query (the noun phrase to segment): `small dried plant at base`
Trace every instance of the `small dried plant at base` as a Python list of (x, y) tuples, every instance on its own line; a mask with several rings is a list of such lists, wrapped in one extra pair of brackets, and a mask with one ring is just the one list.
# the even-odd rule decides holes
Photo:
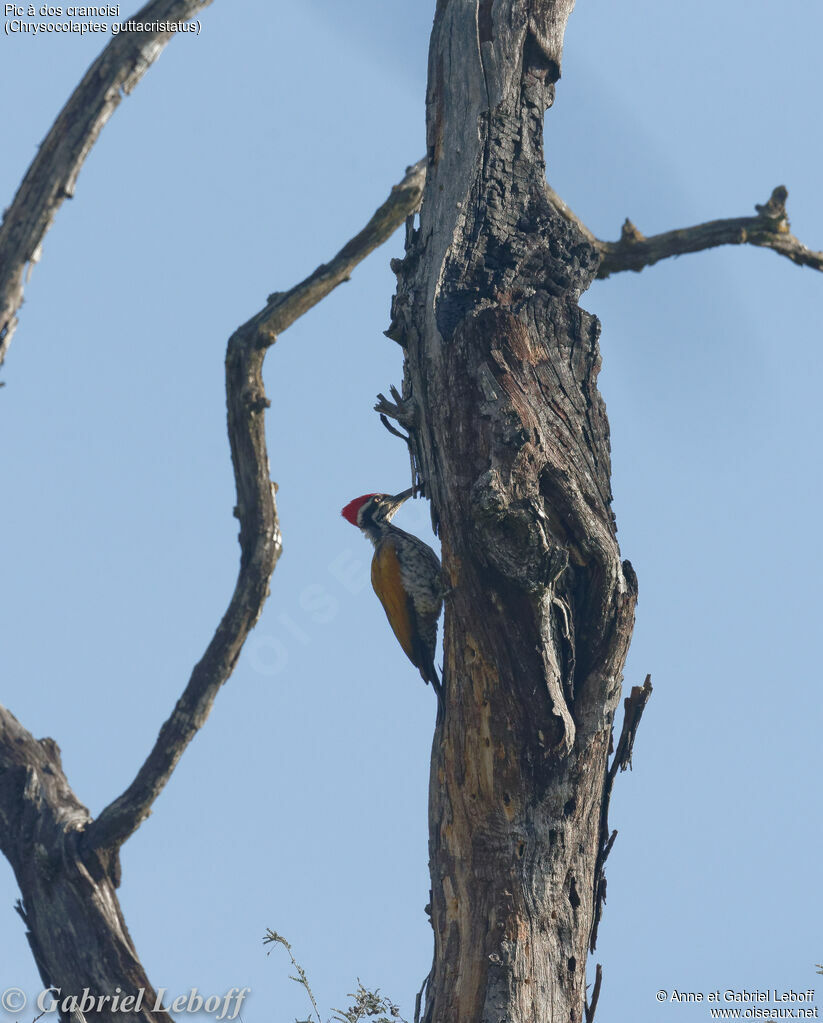
[(358, 978), (358, 991), (347, 995), (354, 1001), (347, 1010), (333, 1009), (335, 1023), (357, 1023), (361, 1020), (368, 1018), (376, 1018), (374, 1023), (407, 1023), (400, 1014), (399, 1007), (380, 994), (378, 989), (371, 991), (365, 988)]
[[(371, 990), (364, 987), (358, 978), (357, 992), (349, 993), (347, 997), (353, 1000), (347, 1009), (332, 1008), (333, 1015), (327, 1023), (360, 1023), (361, 1020), (370, 1019), (377, 1023), (409, 1023), (401, 1016), (399, 1008), (391, 1000), (380, 994), (379, 989)], [(268, 928), (263, 940), (264, 944), (281, 944), (286, 950), (297, 975), (289, 978), (304, 987), (312, 1006), (315, 1019), (310, 1012), (307, 1020), (295, 1020), (295, 1023), (322, 1023), (322, 1019), (305, 971), (295, 958), (290, 943), (281, 935)], [(271, 955), (271, 948), (266, 954)]]

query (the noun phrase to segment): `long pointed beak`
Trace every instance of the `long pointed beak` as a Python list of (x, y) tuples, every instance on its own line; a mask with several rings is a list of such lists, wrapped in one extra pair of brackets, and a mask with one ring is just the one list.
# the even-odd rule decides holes
[(414, 488), (408, 488), (408, 489), (390, 498), (391, 508), (391, 515), (394, 515), (403, 503), (408, 499), (413, 496)]

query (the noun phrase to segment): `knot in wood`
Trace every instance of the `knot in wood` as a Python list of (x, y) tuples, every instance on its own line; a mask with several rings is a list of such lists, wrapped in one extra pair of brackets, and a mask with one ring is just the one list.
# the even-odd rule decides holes
[(629, 218), (626, 218), (621, 229), (621, 242), (627, 244), (635, 244), (646, 240), (646, 236), (642, 234)]
[(43, 843), (38, 842), (34, 844), (33, 853), (33, 860), (38, 873), (43, 879), (49, 882), (53, 881), (56, 877), (58, 873), (58, 863), (51, 856)]
[(482, 475), (472, 487), (471, 500), (473, 525), (479, 556), (490, 567), (531, 595), (542, 593), (555, 582), (568, 565), (568, 554), (554, 543), (549, 533), (548, 522), (538, 497), (516, 498), (504, 488), (498, 472), (492, 468)]
[(788, 191), (786, 187), (781, 185), (776, 187), (772, 192), (770, 197), (766, 204), (755, 204), (756, 211), (761, 218), (778, 224), (784, 220), (788, 229), (788, 220), (786, 206), (788, 195)]

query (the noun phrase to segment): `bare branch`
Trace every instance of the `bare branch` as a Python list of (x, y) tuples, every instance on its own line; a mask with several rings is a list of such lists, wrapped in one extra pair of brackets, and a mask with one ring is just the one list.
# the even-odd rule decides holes
[[(788, 190), (783, 186), (776, 187), (765, 205), (755, 204), (756, 216), (720, 219), (647, 237), (628, 219), (624, 223), (619, 242), (599, 240), (582, 220), (547, 183), (547, 196), (551, 204), (568, 220), (574, 223), (601, 256), (597, 279), (604, 279), (616, 273), (630, 270), (638, 272), (664, 259), (730, 244), (748, 244), (769, 248), (800, 265), (823, 272), (823, 251), (810, 250), (792, 234), (786, 208)], [(408, 189), (406, 194), (396, 198), (407, 200), (410, 213), (417, 208), (425, 181), (426, 161), (422, 160), (408, 170), (406, 178), (395, 189)], [(327, 278), (334, 267), (334, 262), (328, 266), (317, 268), (318, 283)], [(380, 396), (382, 403), (377, 409), (393, 416)], [(380, 217), (384, 206), (375, 215), (374, 221)], [(345, 255), (345, 248), (336, 259)], [(328, 290), (341, 281), (337, 279)], [(358, 241), (359, 235), (349, 245)], [(386, 335), (392, 336), (391, 328)]]
[(607, 795), (610, 796), (614, 781), (618, 771), (624, 771), (631, 767), (631, 763), (634, 743), (641, 718), (652, 692), (651, 676), (647, 675), (643, 686), (633, 686), (630, 695), (624, 699), (624, 716), (619, 741), (608, 772), (607, 789)]
[[(624, 222), (619, 242), (609, 242), (598, 238), (550, 185), (545, 184), (548, 200), (566, 219), (572, 222), (597, 251), (600, 257), (600, 265), (596, 276), (599, 280), (627, 270), (638, 272), (664, 259), (726, 245), (748, 244), (771, 249), (800, 265), (823, 272), (823, 251), (810, 250), (791, 232), (786, 206), (788, 191), (785, 186), (776, 186), (766, 204), (755, 204), (756, 216), (720, 219), (647, 237), (628, 219)], [(425, 173), (425, 160), (414, 166), (421, 168), (421, 189)]]
[(609, 832), (608, 813), (613, 785), (618, 771), (623, 771), (630, 767), (634, 741), (644, 709), (652, 692), (651, 676), (647, 675), (643, 686), (633, 686), (630, 695), (624, 699), (624, 714), (620, 737), (607, 774), (602, 798), (600, 843), (594, 875), (595, 891), (595, 903), (593, 921), (589, 947), (591, 952), (595, 951), (598, 928), (606, 893), (606, 880), (603, 868), (617, 836), (617, 831)]
[(236, 586), (226, 613), (169, 719), (164, 724), (151, 752), (128, 789), (105, 809), (87, 830), (87, 848), (110, 849), (123, 843), (139, 826), (170, 777), (185, 748), (205, 722), (220, 687), (230, 677), (248, 635), (259, 618), (269, 591), (269, 582), (281, 552), (281, 540), (275, 500), (275, 485), (271, 482), (265, 435), (265, 409), (270, 405), (263, 386), (262, 369), (265, 353), (280, 333), (349, 276), (355, 266), (394, 232), (419, 203), (424, 175), (422, 163), (410, 169), (361, 232), (345, 245), (333, 260), (287, 292), (271, 294), (264, 309), (237, 330), (229, 340), (226, 361), (228, 427), (237, 491), (236, 517), (240, 520), (241, 563)]
[[(17, 324), (17, 313), (23, 301), (24, 276), (39, 259), (42, 242), (64, 199), (73, 197), (76, 181), (83, 164), (104, 126), (125, 95), (130, 93), (157, 58), (175, 33), (167, 31), (136, 31), (116, 34), (90, 67), (60, 113), (38, 151), (0, 225), (0, 365), (4, 359)], [(129, 20), (144, 23), (188, 22), (213, 0), (150, 0)]]
[(419, 206), (425, 181), (425, 158), (407, 169), (404, 178), (393, 187), (388, 198), (375, 212), (363, 229), (347, 243), (328, 264), (321, 264), (312, 274), (287, 292), (270, 294), (265, 308), (240, 329), (255, 331), (261, 344), (271, 344), (280, 333), (342, 283), (348, 280), (351, 272), (358, 263), (390, 237), (394, 232)]
[(585, 1009), (585, 1015), (586, 1023), (593, 1023), (594, 1018), (600, 994), (602, 982), (602, 967), (599, 962), (596, 966), (596, 972), (594, 985), (591, 1000), (586, 1002)]
[[(756, 205), (757, 215), (713, 221), (648, 237), (643, 236), (629, 220), (625, 222), (620, 240), (616, 242), (593, 241), (602, 258), (597, 276), (601, 280), (615, 273), (628, 270), (638, 272), (666, 258), (729, 244), (748, 244), (769, 248), (800, 265), (823, 272), (823, 252), (810, 250), (791, 234), (786, 208), (787, 188), (778, 185), (765, 205)], [(579, 220), (572, 213), (571, 218), (579, 224)]]

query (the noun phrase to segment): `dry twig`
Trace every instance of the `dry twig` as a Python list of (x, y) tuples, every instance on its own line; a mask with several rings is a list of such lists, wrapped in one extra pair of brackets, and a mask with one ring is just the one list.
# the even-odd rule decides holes
[(642, 686), (633, 686), (630, 695), (624, 699), (624, 715), (620, 737), (606, 776), (601, 807), (601, 823), (600, 842), (594, 875), (595, 894), (593, 919), (590, 941), (590, 951), (595, 951), (598, 928), (606, 893), (606, 880), (603, 868), (617, 836), (617, 829), (609, 833), (608, 813), (612, 790), (617, 773), (630, 767), (634, 741), (643, 712), (652, 692), (651, 676), (648, 674)]

